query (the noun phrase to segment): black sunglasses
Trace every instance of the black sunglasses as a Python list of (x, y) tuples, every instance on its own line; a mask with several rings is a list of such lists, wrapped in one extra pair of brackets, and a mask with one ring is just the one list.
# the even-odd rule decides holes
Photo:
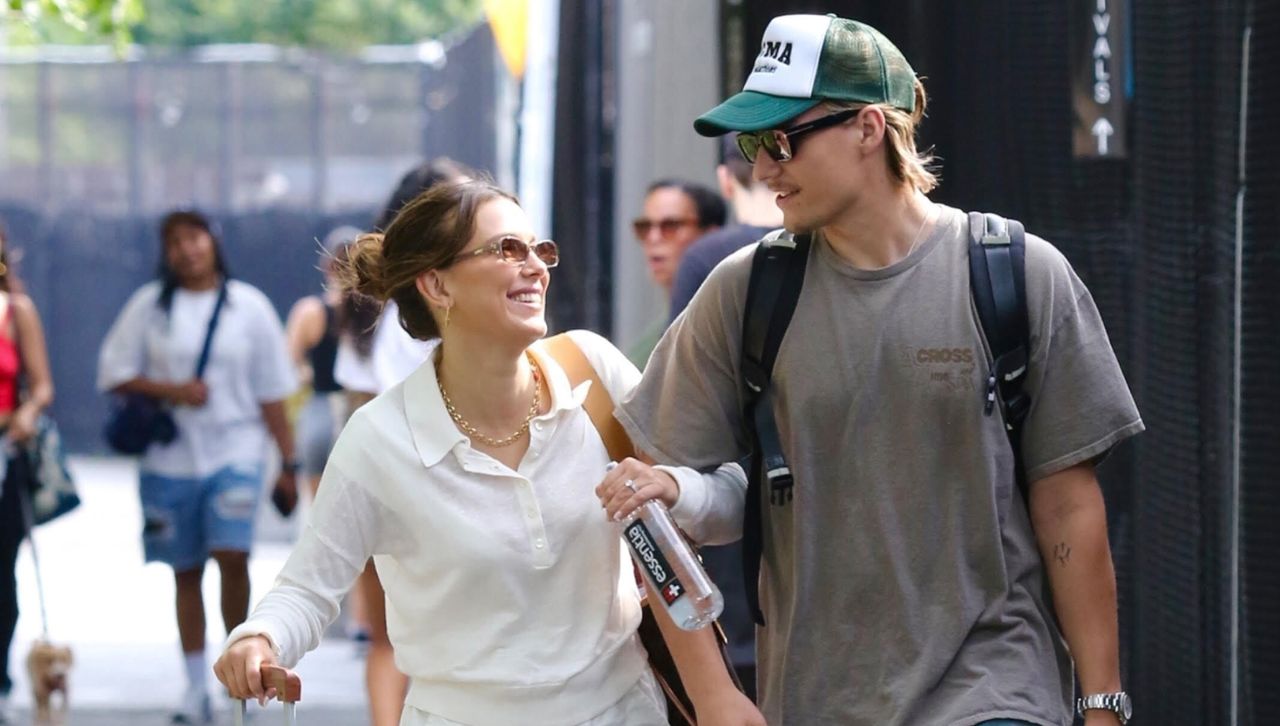
[(646, 239), (650, 231), (655, 228), (659, 231), (660, 236), (665, 239), (670, 239), (682, 228), (686, 226), (698, 226), (698, 219), (687, 219), (665, 218), (658, 220), (652, 220), (645, 218), (637, 218), (632, 222), (634, 235), (637, 239), (642, 241)]
[(504, 262), (515, 265), (523, 265), (531, 252), (549, 268), (557, 267), (559, 261), (558, 244), (551, 240), (539, 240), (528, 242), (511, 235), (504, 235), (473, 251), (463, 253), (454, 258), (453, 262), (487, 254), (495, 254)]
[(744, 132), (737, 135), (736, 140), (738, 148), (749, 163), (754, 164), (760, 149), (764, 149), (771, 159), (780, 162), (786, 162), (792, 158), (797, 140), (804, 135), (837, 125), (857, 116), (863, 108), (857, 108), (836, 112), (809, 122), (783, 129), (772, 129), (753, 132)]

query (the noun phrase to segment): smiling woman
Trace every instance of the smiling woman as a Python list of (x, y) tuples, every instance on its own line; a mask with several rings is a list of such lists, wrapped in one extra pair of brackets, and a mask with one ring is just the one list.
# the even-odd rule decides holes
[(401, 325), (415, 338), (425, 341), (439, 337), (446, 307), (438, 309), (439, 322), (418, 289), (418, 279), (427, 272), (441, 270), (451, 265), (467, 246), (473, 234), (480, 209), (492, 200), (503, 199), (518, 210), (514, 197), (492, 185), (480, 181), (442, 185), (414, 199), (399, 212), (383, 234), (371, 233), (358, 237), (338, 275), (348, 288), (379, 301), (394, 300), (398, 305)]
[[(326, 625), (337, 616), (341, 597), (372, 555), (385, 590), (388, 633), (400, 668), (412, 679), (400, 724), (500, 723), (658, 726), (667, 722), (664, 701), (636, 636), (641, 604), (616, 523), (607, 518), (595, 493), (610, 458), (583, 405), (583, 388), (571, 389), (568, 376), (540, 340), (546, 334), (545, 303), (551, 268), (560, 262), (556, 243), (540, 239), (515, 198), (487, 182), (470, 180), (434, 186), (404, 207), (381, 235), (364, 235), (354, 245), (342, 274), (347, 285), (381, 301), (396, 300), (402, 326), (416, 338), (434, 341), (427, 363), (353, 414), (327, 462), (309, 523), (277, 582), (246, 623), (232, 633), (215, 671), (234, 697), (260, 696), (260, 666), (279, 662), (289, 667), (318, 643)], [(608, 341), (584, 330), (566, 334), (591, 363), (613, 400), (623, 400), (640, 374)], [(693, 672), (718, 667), (705, 693), (746, 709), (709, 638), (679, 634), (686, 646), (672, 648)], [(639, 490), (673, 478), (704, 477), (691, 469), (660, 469), (629, 459), (625, 464)], [(705, 476), (727, 486), (744, 486), (742, 471), (733, 464)]]

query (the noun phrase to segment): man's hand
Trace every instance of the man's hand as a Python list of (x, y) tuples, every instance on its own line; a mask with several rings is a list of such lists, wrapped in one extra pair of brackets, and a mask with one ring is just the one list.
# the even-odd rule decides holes
[(1120, 726), (1119, 718), (1114, 712), (1103, 709), (1090, 709), (1085, 711), (1085, 726)]

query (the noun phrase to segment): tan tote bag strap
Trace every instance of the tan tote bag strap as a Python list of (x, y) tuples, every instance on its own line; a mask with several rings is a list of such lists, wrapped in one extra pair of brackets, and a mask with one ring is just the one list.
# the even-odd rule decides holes
[(616, 462), (634, 456), (634, 448), (624, 428), (613, 414), (614, 402), (593, 366), (579, 347), (567, 334), (560, 334), (544, 340), (543, 348), (565, 371), (572, 388), (585, 381), (592, 381), (585, 403), (584, 408), (600, 435), (611, 459)]

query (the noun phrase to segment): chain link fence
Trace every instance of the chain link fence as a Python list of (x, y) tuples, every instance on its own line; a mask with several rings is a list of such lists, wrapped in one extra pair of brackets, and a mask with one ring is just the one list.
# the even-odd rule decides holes
[(488, 27), (481, 24), (457, 43), (371, 48), (355, 59), (266, 46), (209, 46), (174, 55), (138, 54), (120, 61), (101, 48), (43, 48), (28, 54), (12, 49), (0, 51), (0, 211), (18, 273), (44, 318), (57, 392), (54, 413), (72, 451), (102, 451), (100, 432), (106, 401), (94, 389), (97, 349), (126, 296), (153, 275), (158, 261), (157, 218), (175, 207), (197, 206), (218, 220), (232, 273), (264, 290), (283, 316), (295, 299), (320, 290), (316, 242), (338, 223), (368, 227), (399, 177), (422, 159), (444, 154), (478, 169), (494, 169), (497, 137), (496, 99), (503, 77)]

